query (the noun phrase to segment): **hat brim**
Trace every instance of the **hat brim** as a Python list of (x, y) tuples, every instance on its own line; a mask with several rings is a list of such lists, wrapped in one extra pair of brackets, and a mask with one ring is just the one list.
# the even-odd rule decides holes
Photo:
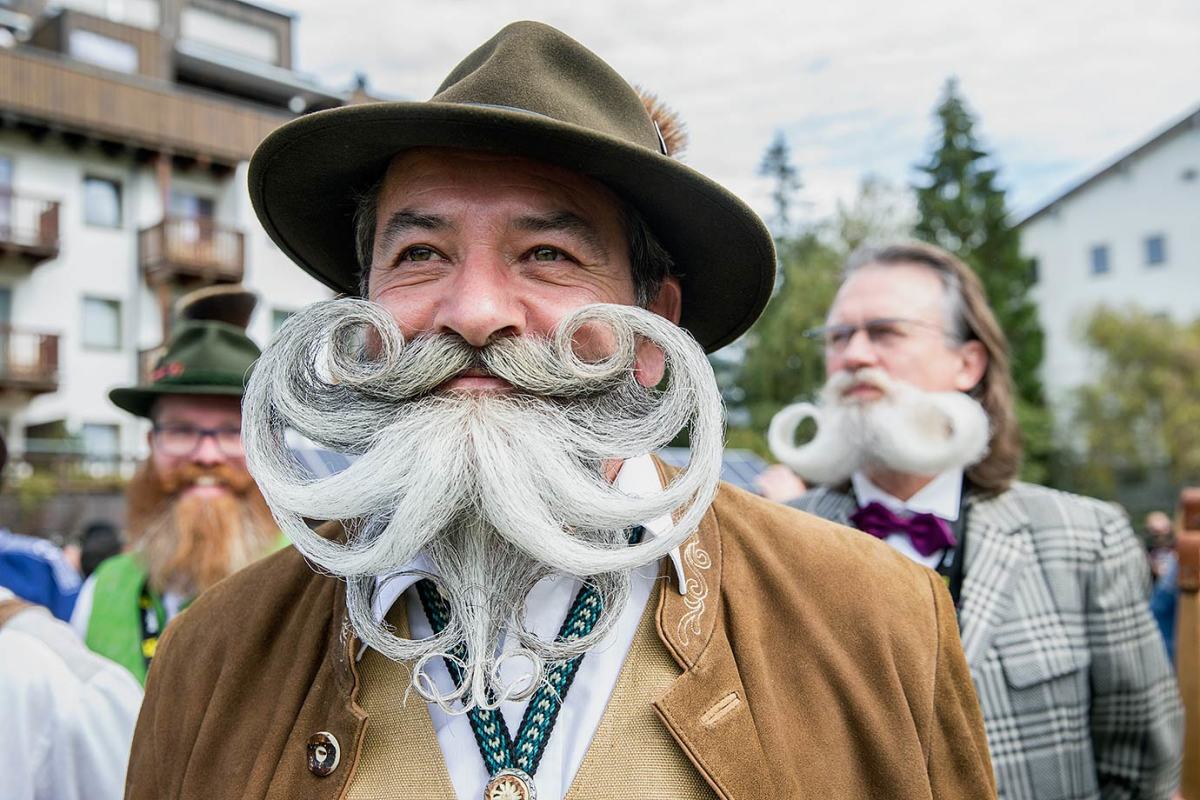
[(558, 164), (599, 180), (635, 206), (674, 259), (683, 294), (681, 323), (709, 352), (721, 348), (745, 332), (764, 309), (774, 286), (775, 258), (772, 237), (756, 213), (732, 193), (677, 160), (613, 136), (532, 113), (498, 107), (429, 102), (394, 102), (357, 105), (313, 113), (277, 129), (261, 143), (250, 162), (248, 180), (251, 201), (266, 231), (282, 251), (316, 279), (339, 292), (357, 293), (353, 220), (356, 196), (377, 182), (396, 153), (413, 147), (432, 146), (505, 153)]
[(208, 395), (241, 397), (245, 391), (242, 387), (229, 386), (199, 385), (195, 386), (177, 384), (173, 385), (164, 385), (117, 388), (109, 391), (109, 398), (116, 406), (136, 416), (150, 418), (154, 403), (161, 397), (171, 395)]

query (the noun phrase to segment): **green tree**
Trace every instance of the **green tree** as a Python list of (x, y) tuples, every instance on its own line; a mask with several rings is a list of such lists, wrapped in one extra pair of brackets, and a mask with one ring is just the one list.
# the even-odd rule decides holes
[(829, 242), (847, 254), (866, 244), (892, 241), (905, 237), (912, 230), (913, 220), (910, 197), (905, 191), (878, 176), (866, 175), (860, 182), (857, 195), (848, 203), (839, 199), (835, 211), (827, 225)]
[(779, 131), (765, 152), (758, 171), (759, 175), (771, 179), (773, 187), (771, 194), (774, 210), (773, 219), (776, 237), (785, 237), (790, 234), (792, 224), (790, 213), (795, 201), (796, 194), (802, 186), (798, 168), (792, 164), (789, 145), (783, 133)]
[(815, 395), (825, 379), (822, 351), (817, 343), (805, 338), (804, 332), (823, 323), (836, 291), (842, 256), (814, 232), (778, 240), (781, 277), (776, 295), (750, 332), (747, 345), (736, 376), (737, 414), (731, 413), (730, 446), (751, 447), (766, 456), (765, 432), (772, 416), (786, 404)]
[(1084, 331), (1085, 342), (1100, 356), (1101, 365), (1095, 381), (1076, 391), (1074, 417), (1083, 489), (1108, 497), (1120, 496), (1122, 487), (1159, 480), (1168, 483), (1157, 491), (1165, 502), (1170, 502), (1179, 486), (1200, 482), (1200, 319), (1183, 325), (1135, 308), (1122, 311), (1101, 307), (1088, 318)]
[(1013, 376), (1018, 396), (1018, 413), (1026, 446), (1026, 479), (1046, 480), (1048, 462), (1053, 452), (1049, 417), (1038, 372), (1043, 356), (1043, 335), (1030, 292), (1035, 280), (1031, 261), (1020, 254), (1020, 233), (1011, 223), (1004, 189), (998, 185), (996, 164), (981, 145), (974, 130), (976, 121), (954, 79), (949, 79), (936, 110), (937, 129), (933, 150), (927, 161), (918, 168), (924, 179), (915, 187), (918, 217), (914, 232), (917, 237), (955, 253), (979, 274), (991, 305), (1010, 343)]

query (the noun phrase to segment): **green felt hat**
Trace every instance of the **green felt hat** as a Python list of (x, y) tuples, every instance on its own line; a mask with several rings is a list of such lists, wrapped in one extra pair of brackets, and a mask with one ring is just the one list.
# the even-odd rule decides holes
[[(209, 395), (242, 396), (251, 368), (260, 355), (259, 347), (246, 335), (244, 326), (255, 303), (254, 295), (230, 286), (218, 303), (209, 291), (194, 293), (194, 302), (184, 305), (181, 316), (151, 374), (149, 384), (111, 390), (108, 397), (114, 404), (134, 415), (149, 418), (155, 401), (165, 395)], [(237, 313), (221, 318), (230, 308), (241, 309), (249, 307), (242, 320)]]
[(533, 21), (509, 24), (455, 67), (429, 102), (390, 102), (356, 105), (310, 114), (279, 127), (260, 144), (249, 165), (249, 191), (256, 213), (271, 238), (304, 270), (338, 292), (357, 294), (353, 215), (356, 198), (382, 177), (390, 160), (401, 150), (422, 146), (459, 148), (524, 156), (564, 166), (599, 180), (636, 207), (673, 258), (683, 291), (682, 324), (710, 351), (732, 342), (754, 322), (769, 299), (775, 279), (774, 241), (758, 216), (734, 194), (668, 155), (661, 134), (635, 90), (598, 56), (556, 29)]

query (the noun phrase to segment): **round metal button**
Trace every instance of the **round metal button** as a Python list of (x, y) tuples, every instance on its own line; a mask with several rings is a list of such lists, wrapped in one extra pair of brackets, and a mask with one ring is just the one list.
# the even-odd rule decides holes
[(307, 743), (307, 762), (309, 771), (320, 778), (330, 775), (337, 767), (340, 761), (340, 749), (337, 739), (333, 734), (326, 731), (321, 731), (311, 736)]
[(498, 771), (485, 787), (484, 800), (536, 800), (536, 788), (532, 777), (522, 770), (515, 768), (508, 768)]

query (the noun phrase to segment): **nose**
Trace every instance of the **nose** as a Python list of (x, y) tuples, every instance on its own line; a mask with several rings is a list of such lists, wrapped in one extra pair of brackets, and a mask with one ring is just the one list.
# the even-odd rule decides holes
[(454, 280), (447, 287), (447, 295), (439, 305), (434, 321), (435, 330), (444, 333), (455, 333), (475, 347), (482, 347), (495, 338), (524, 334), (527, 319), (515, 277), (504, 259), (494, 252), (485, 251), (472, 255), (463, 262)]
[(191, 456), (192, 463), (203, 466), (215, 466), (224, 462), (226, 458), (217, 443), (215, 435), (207, 433), (201, 436), (201, 438)]
[(844, 349), (838, 355), (838, 361), (841, 369), (852, 371), (868, 367), (879, 366), (878, 354), (865, 329), (860, 328), (852, 334)]

